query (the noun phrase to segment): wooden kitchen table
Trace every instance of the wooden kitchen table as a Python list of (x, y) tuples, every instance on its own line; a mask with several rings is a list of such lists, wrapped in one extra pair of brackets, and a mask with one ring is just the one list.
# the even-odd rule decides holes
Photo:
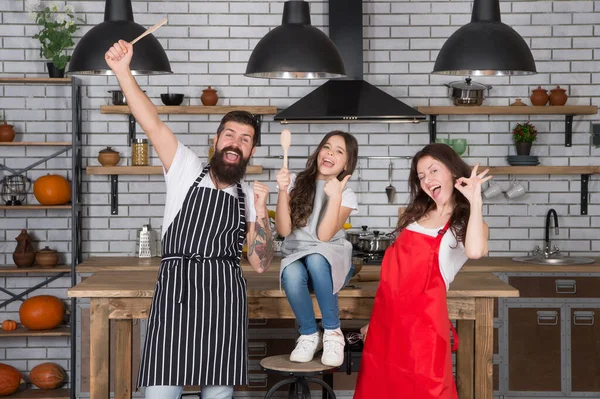
[[(115, 399), (131, 398), (132, 342), (132, 320), (148, 318), (152, 297), (157, 278), (157, 271), (112, 271), (97, 273), (68, 290), (68, 297), (90, 298), (90, 399), (109, 399), (110, 319), (116, 319), (116, 340), (115, 363), (120, 375), (115, 380)], [(457, 355), (457, 385), (460, 399), (492, 399), (493, 313), (493, 299), (499, 297), (518, 297), (518, 291), (489, 272), (459, 272), (448, 293), (448, 306), (450, 319), (457, 320), (460, 345)], [(247, 279), (249, 318), (278, 319), (294, 319), (294, 315), (283, 292), (279, 290), (278, 269), (261, 274), (245, 271), (244, 275)], [(345, 319), (369, 319), (379, 281), (350, 281), (360, 287), (356, 289), (346, 288), (339, 292), (340, 318)], [(316, 316), (321, 316), (314, 296), (313, 300)]]

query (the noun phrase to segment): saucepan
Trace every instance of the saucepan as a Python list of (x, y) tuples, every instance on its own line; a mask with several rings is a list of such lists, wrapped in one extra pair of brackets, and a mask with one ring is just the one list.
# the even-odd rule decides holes
[(366, 253), (383, 253), (386, 251), (393, 241), (393, 239), (390, 235), (386, 234), (380, 234), (380, 231), (374, 230), (372, 236), (365, 236), (359, 238), (360, 244), (360, 249)]
[(477, 106), (482, 105), (484, 98), (484, 92), (487, 88), (488, 92), (493, 86), (472, 82), (470, 78), (467, 78), (463, 81), (457, 81), (443, 84), (452, 90), (450, 96), (454, 105), (461, 106)]

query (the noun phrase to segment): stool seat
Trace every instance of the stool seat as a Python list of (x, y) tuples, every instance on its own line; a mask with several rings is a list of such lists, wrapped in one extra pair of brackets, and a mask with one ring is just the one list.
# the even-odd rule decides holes
[(265, 358), (261, 360), (260, 365), (266, 370), (294, 373), (315, 373), (315, 375), (325, 371), (336, 369), (339, 367), (325, 366), (318, 360), (314, 359), (305, 363), (293, 362), (289, 360), (289, 354), (285, 354), (283, 355), (278, 355)]

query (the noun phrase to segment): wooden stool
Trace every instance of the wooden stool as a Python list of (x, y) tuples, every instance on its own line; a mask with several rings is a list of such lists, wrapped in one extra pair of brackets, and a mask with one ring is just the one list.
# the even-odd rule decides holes
[(289, 376), (290, 377), (277, 383), (267, 392), (264, 399), (270, 399), (278, 389), (285, 385), (290, 385), (288, 399), (297, 399), (300, 393), (302, 399), (311, 399), (310, 389), (307, 383), (315, 383), (323, 387), (329, 396), (329, 399), (337, 399), (333, 390), (326, 382), (314, 377), (321, 375), (330, 374), (336, 371), (338, 367), (325, 366), (318, 360), (313, 359), (312, 361), (305, 363), (290, 362), (288, 354), (266, 357), (259, 362), (265, 372)]

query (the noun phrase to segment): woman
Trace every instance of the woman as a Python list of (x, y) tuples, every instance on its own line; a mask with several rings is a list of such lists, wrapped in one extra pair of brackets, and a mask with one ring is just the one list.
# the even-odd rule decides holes
[(354, 399), (376, 398), (381, 399), (457, 399), (457, 394), (452, 371), (450, 340), (450, 324), (447, 311), (446, 292), (454, 277), (468, 258), (476, 259), (486, 255), (489, 230), (482, 216), (481, 184), (491, 179), (486, 170), (478, 174), (478, 164), (472, 170), (447, 144), (429, 144), (413, 157), (409, 179), (411, 201), (398, 223), (399, 236), (385, 254), (381, 270), (381, 277), (370, 322), (362, 331), (366, 339)]

